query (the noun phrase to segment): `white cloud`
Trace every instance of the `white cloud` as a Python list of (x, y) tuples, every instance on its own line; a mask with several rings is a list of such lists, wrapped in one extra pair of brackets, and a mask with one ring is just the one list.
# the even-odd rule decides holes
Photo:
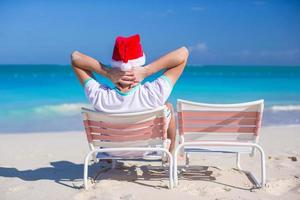
[(190, 52), (197, 51), (204, 52), (208, 50), (208, 48), (206, 44), (207, 43), (201, 42), (197, 43), (196, 45), (190, 46), (188, 48)]
[(194, 11), (202, 11), (206, 10), (206, 7), (198, 6), (195, 6), (191, 7), (191, 10)]

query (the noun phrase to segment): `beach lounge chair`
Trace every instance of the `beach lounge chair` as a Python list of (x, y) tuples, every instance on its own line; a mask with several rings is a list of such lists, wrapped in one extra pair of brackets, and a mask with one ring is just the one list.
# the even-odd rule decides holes
[[(188, 167), (191, 153), (207, 152), (224, 153), (232, 153), (236, 154), (236, 163), (237, 169), (246, 173), (250, 179), (254, 181), (256, 188), (264, 187), (266, 180), (265, 155), (261, 146), (258, 145), (259, 133), (261, 125), (264, 104), (264, 100), (260, 100), (251, 102), (234, 104), (214, 104), (198, 103), (179, 99), (177, 102), (178, 122), (180, 139), (180, 145), (176, 148), (174, 156), (174, 178), (175, 186), (178, 185), (177, 157), (179, 153), (186, 156), (186, 167)], [(251, 172), (242, 170), (240, 163), (240, 154), (248, 154), (253, 157), (256, 148), (260, 154), (261, 178), (259, 182)]]
[(133, 160), (156, 161), (162, 161), (166, 158), (168, 158), (169, 164), (169, 188), (173, 189), (173, 161), (172, 156), (168, 149), (170, 142), (167, 138), (166, 121), (164, 112), (165, 106), (153, 110), (144, 112), (120, 114), (110, 114), (98, 112), (84, 108), (82, 108), (82, 112), (85, 130), (90, 149), (85, 158), (84, 165), (84, 186), (86, 190), (88, 187), (88, 166), (91, 157), (95, 161), (103, 159), (112, 159), (114, 164), (116, 160)]

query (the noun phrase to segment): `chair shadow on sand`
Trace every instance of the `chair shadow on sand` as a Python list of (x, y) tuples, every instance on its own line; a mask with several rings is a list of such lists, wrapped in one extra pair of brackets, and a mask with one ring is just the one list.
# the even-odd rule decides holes
[[(191, 166), (187, 168), (181, 167), (177, 168), (182, 172), (178, 174), (179, 181), (186, 180), (190, 180), (208, 182), (212, 182), (219, 185), (241, 190), (250, 191), (256, 189), (254, 185), (255, 183), (253, 181), (250, 176), (241, 172), (241, 175), (246, 176), (247, 178), (253, 185), (252, 187), (243, 187), (231, 184), (228, 184), (228, 182), (222, 182), (218, 181), (216, 177), (219, 175), (213, 175), (213, 171), (210, 171), (209, 168), (214, 168), (220, 170), (219, 168), (212, 166)], [(238, 171), (238, 170), (233, 168), (234, 171)], [(184, 171), (180, 170), (182, 169), (186, 169)]]
[[(148, 165), (124, 165), (120, 162), (115, 169), (111, 169), (107, 163), (99, 162), (99, 163), (90, 165), (89, 175), (92, 179), (93, 182), (98, 182), (102, 180), (108, 180), (127, 181), (146, 186), (156, 188), (167, 188), (167, 184), (161, 185), (157, 185), (157, 183), (165, 180), (167, 182), (168, 178), (168, 171), (167, 167), (164, 168), (159, 166), (155, 167)], [(77, 164), (67, 161), (57, 161), (49, 163), (52, 166), (34, 169), (24, 170), (19, 170), (16, 168), (0, 167), (0, 177), (14, 178), (15, 177), (25, 181), (52, 180), (57, 183), (74, 189), (82, 189), (83, 169), (83, 164)], [(213, 175), (213, 172), (208, 170), (208, 167), (202, 167), (200, 166), (196, 168), (190, 168), (179, 175), (180, 179), (185, 180), (210, 181), (215, 183), (234, 188), (244, 190), (251, 190), (251, 188), (243, 188), (219, 182), (218, 183)], [(137, 168), (141, 169), (140, 170), (139, 174)], [(152, 180), (156, 183), (151, 184)], [(78, 182), (81, 184), (74, 184)]]
[[(167, 188), (168, 174), (168, 167), (154, 166), (149, 165), (129, 166), (122, 165), (114, 169), (109, 169), (108, 173), (98, 170), (98, 172), (94, 178), (96, 181), (107, 180), (111, 180), (128, 181), (133, 182), (137, 184), (155, 188)], [(225, 183), (218, 181), (213, 173), (213, 171), (209, 170), (209, 166), (191, 166), (183, 172), (179, 174), (180, 181), (185, 180), (197, 181), (212, 182), (219, 185), (241, 190), (250, 191), (256, 188), (253, 187), (242, 187)], [(157, 184), (157, 182), (166, 181), (166, 183), (162, 186)], [(247, 177), (250, 182), (254, 183), (248, 175), (241, 173)], [(140, 173), (136, 172), (139, 170), (136, 168), (140, 168)], [(180, 170), (184, 167), (179, 167)], [(152, 184), (150, 182), (156, 182)]]
[[(51, 166), (47, 167), (43, 167), (35, 169), (23, 170), (19, 170), (16, 168), (12, 168), (0, 167), (0, 177), (15, 177), (25, 181), (51, 180), (55, 181), (55, 182), (71, 188), (79, 189), (80, 187), (75, 186), (64, 183), (64, 181), (75, 181), (79, 179), (83, 180), (82, 179), (83, 169), (83, 164), (77, 164), (67, 161), (57, 161), (55, 162), (50, 162)], [(91, 167), (96, 167), (93, 165), (91, 165)]]

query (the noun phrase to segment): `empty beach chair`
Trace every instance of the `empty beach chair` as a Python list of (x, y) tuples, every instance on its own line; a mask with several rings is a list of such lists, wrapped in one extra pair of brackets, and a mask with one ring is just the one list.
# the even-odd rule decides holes
[[(246, 173), (255, 183), (256, 187), (264, 187), (266, 179), (265, 159), (265, 155), (262, 147), (258, 145), (259, 133), (261, 126), (262, 117), (264, 105), (264, 100), (234, 104), (210, 104), (193, 102), (177, 99), (178, 125), (180, 139), (180, 145), (176, 148), (174, 156), (174, 177), (175, 185), (178, 184), (177, 158), (179, 153), (185, 154), (186, 158), (186, 168), (189, 164), (190, 154), (199, 152), (232, 153), (236, 154), (236, 164), (238, 169)], [(261, 178), (259, 182), (252, 172), (242, 170), (240, 163), (240, 154), (248, 154), (253, 157), (255, 150), (256, 148), (260, 154)]]
[(164, 112), (165, 106), (153, 110), (144, 112), (120, 114), (109, 114), (95, 111), (84, 108), (82, 108), (82, 112), (86, 134), (90, 149), (89, 153), (86, 155), (84, 163), (84, 186), (86, 190), (88, 186), (88, 167), (91, 156), (94, 160), (108, 159), (112, 159), (114, 164), (114, 160), (133, 160), (162, 161), (166, 158), (168, 158), (169, 164), (169, 187), (173, 188), (173, 161), (172, 156), (168, 150), (170, 142), (167, 138), (167, 129), (165, 113)]

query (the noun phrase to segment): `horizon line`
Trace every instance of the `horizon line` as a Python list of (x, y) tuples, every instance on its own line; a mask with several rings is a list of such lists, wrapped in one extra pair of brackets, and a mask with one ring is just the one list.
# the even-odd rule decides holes
[[(300, 64), (187, 64), (187, 66), (220, 66), (232, 66), (230, 67), (236, 66), (240, 66), (247, 67), (254, 66), (271, 67), (283, 67), (281, 66), (290, 67), (300, 67)], [(8, 64), (0, 64), (0, 66), (7, 65), (56, 65), (65, 66), (69, 66), (72, 64), (54, 64), (56, 63), (48, 64), (15, 64), (10, 63)], [(111, 65), (103, 64), (109, 66)]]
[[(298, 64), (187, 64), (187, 66), (243, 66), (247, 67), (254, 66), (274, 67), (278, 66), (278, 67), (282, 66), (291, 67), (300, 67), (300, 63)], [(43, 63), (35, 64), (22, 64), (4, 63), (0, 63), (0, 67), (2, 65), (56, 65), (67, 66), (72, 64), (59, 64), (55, 63), (47, 64)], [(103, 64), (109, 66), (111, 65), (105, 64)]]

